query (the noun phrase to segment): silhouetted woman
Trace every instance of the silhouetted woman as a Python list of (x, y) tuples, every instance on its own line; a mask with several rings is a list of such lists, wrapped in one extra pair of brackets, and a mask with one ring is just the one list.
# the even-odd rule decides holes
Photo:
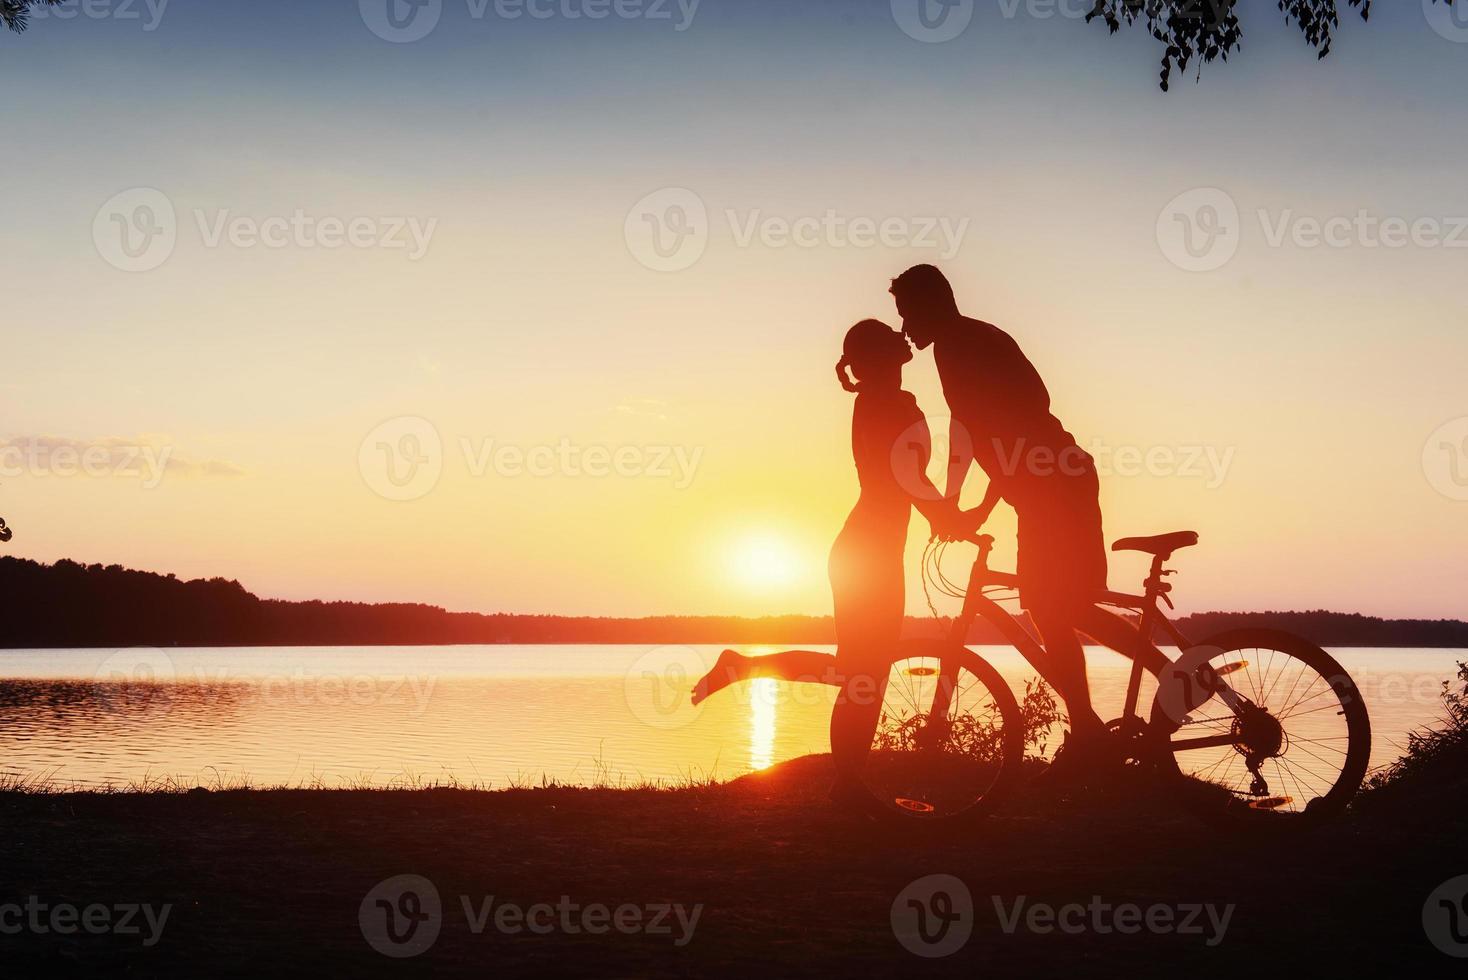
[[(935, 527), (956, 527), (963, 522), (955, 505), (945, 500), (925, 474), (931, 447), (926, 420), (912, 395), (901, 388), (901, 368), (914, 356), (902, 334), (878, 320), (864, 320), (847, 331), (837, 373), (843, 387), (856, 395), (852, 423), (852, 450), (861, 489), (859, 499), (834, 543), (829, 560), (837, 644), (836, 655), (795, 649), (762, 657), (749, 657), (725, 649), (714, 667), (693, 689), (694, 704), (733, 683), (762, 676), (840, 686), (851, 680), (833, 710), (831, 740), (837, 759), (860, 759), (870, 746), (879, 714), (886, 677), (902, 627), (905, 607), (904, 553), (911, 506), (916, 506)], [(838, 781), (856, 774), (840, 773)]]

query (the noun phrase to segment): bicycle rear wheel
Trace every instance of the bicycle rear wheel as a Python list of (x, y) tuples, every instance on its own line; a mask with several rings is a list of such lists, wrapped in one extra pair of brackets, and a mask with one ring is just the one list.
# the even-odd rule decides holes
[(969, 649), (942, 641), (916, 641), (900, 644), (888, 671), (877, 727), (869, 750), (861, 760), (837, 760), (860, 772), (871, 812), (880, 819), (935, 822), (977, 819), (990, 812), (1012, 786), (1023, 760), (1024, 734), (1020, 709), (1008, 686), (992, 666)]
[(1340, 814), (1355, 796), (1368, 766), (1371, 740), (1369, 717), (1356, 685), (1334, 657), (1304, 639), (1274, 630), (1246, 629), (1223, 633), (1185, 652), (1177, 664), (1164, 670), (1154, 705), (1152, 725), (1160, 768), (1177, 789), (1184, 803), (1207, 818), (1254, 827), (1281, 827), (1311, 823)]

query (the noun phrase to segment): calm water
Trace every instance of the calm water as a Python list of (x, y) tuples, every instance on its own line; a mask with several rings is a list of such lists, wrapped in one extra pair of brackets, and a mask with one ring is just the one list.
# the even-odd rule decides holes
[[(581, 783), (735, 777), (802, 754), (828, 751), (827, 725), (833, 689), (763, 680), (718, 695), (696, 710), (682, 694), (713, 658), (718, 647), (489, 646), (483, 647), (193, 649), (101, 651), (0, 651), (0, 772), (79, 785), (126, 784), (167, 777), (205, 785), (244, 779), (257, 786), (307, 783), (388, 785), (450, 778), (495, 786), (552, 779)], [(1435, 723), (1442, 715), (1439, 691), (1468, 651), (1338, 650), (1334, 653), (1356, 679), (1366, 698), (1375, 731), (1373, 765), (1386, 764), (1400, 754), (1407, 730)], [(1106, 650), (1089, 650), (1092, 685), (1103, 718), (1120, 713), (1128, 662)], [(983, 650), (1018, 692), (1033, 674), (1014, 650)]]

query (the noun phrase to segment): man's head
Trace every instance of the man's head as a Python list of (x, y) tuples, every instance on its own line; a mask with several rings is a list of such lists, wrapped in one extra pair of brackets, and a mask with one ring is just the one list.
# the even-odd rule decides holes
[(944, 325), (959, 316), (951, 285), (941, 271), (932, 265), (922, 264), (910, 268), (892, 281), (890, 289), (903, 322), (903, 332), (918, 349), (925, 349), (934, 341)]

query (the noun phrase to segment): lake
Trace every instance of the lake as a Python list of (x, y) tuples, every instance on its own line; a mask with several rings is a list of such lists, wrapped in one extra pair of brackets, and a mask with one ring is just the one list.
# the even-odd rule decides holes
[[(79, 787), (132, 786), (163, 780), (210, 786), (246, 781), (252, 785), (392, 786), (455, 780), (494, 787), (539, 784), (543, 779), (582, 784), (733, 778), (803, 754), (828, 751), (827, 724), (835, 689), (762, 680), (725, 691), (694, 709), (683, 694), (717, 654), (719, 647), (549, 646), (457, 646), (453, 647), (273, 648), (0, 651), (0, 774)], [(1468, 651), (1346, 649), (1332, 651), (1357, 681), (1372, 716), (1374, 767), (1400, 756), (1409, 730), (1434, 724), (1442, 717), (1441, 688)], [(1129, 663), (1109, 650), (1088, 650), (1095, 702), (1104, 719), (1120, 714)], [(980, 648), (1019, 693), (1033, 672), (1012, 648)], [(750, 654), (775, 648), (743, 647)]]

